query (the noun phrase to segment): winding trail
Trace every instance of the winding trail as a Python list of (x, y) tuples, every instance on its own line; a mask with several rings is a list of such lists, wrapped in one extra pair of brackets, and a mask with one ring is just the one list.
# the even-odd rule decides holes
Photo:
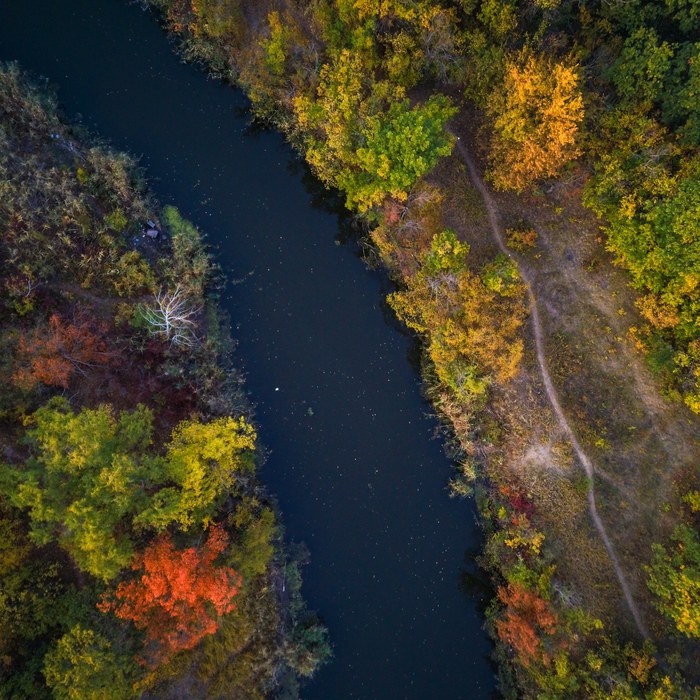
[(611, 561), (628, 607), (640, 635), (649, 640), (649, 633), (643, 621), (639, 610), (633, 598), (620, 562), (597, 510), (594, 486), (595, 469), (591, 460), (583, 450), (563, 411), (546, 363), (542, 327), (536, 298), (530, 276), (519, 261), (505, 245), (499, 229), (497, 209), (481, 177), (471, 156), (461, 140), (457, 137), (457, 148), (468, 170), (471, 181), (480, 194), (484, 203), (493, 237), (502, 253), (514, 261), (518, 267), (520, 275), (526, 287), (529, 300), (533, 334), (535, 342), (537, 360), (548, 399), (560, 427), (567, 437), (588, 479), (589, 485), (587, 493), (588, 506), (591, 517)]

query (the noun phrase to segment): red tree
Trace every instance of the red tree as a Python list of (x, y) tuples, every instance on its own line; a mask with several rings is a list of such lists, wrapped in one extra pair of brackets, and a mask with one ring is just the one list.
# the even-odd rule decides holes
[(556, 630), (557, 616), (550, 608), (549, 604), (534, 591), (530, 590), (519, 584), (512, 583), (505, 587), (499, 587), (498, 598), (506, 607), (504, 618), (496, 621), (497, 632), (501, 640), (510, 645), (514, 650), (521, 664), (528, 666), (532, 661), (539, 660), (547, 662), (549, 657), (542, 649), (541, 638), (542, 634), (552, 635)]
[(218, 617), (234, 609), (233, 599), (240, 589), (241, 577), (231, 568), (214, 564), (217, 557), (225, 550), (229, 538), (220, 525), (211, 528), (206, 542), (202, 547), (176, 550), (169, 535), (161, 536), (151, 544), (135, 560), (132, 570), (142, 573), (137, 579), (119, 584), (113, 599), (105, 596), (97, 608), (104, 612), (112, 610), (120, 618), (132, 621), (137, 628), (144, 630), (146, 637), (146, 646), (150, 653), (154, 664), (166, 660), (176, 651), (193, 648), (203, 637), (218, 631)]
[(37, 329), (30, 334), (20, 335), (16, 358), (20, 366), (13, 376), (14, 383), (27, 389), (31, 389), (38, 383), (67, 388), (71, 377), (74, 373), (85, 374), (87, 369), (96, 365), (105, 365), (111, 363), (116, 357), (116, 353), (108, 350), (106, 344), (99, 336), (105, 332), (104, 326), (96, 326), (82, 316), (73, 323), (66, 323), (59, 315), (55, 314), (50, 317), (48, 326)]

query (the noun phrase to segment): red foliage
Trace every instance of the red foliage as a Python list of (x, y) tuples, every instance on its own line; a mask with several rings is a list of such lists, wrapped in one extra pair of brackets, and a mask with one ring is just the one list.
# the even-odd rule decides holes
[(214, 565), (214, 561), (226, 548), (229, 539), (221, 525), (210, 528), (208, 539), (202, 547), (176, 550), (169, 534), (161, 536), (147, 547), (135, 560), (132, 569), (142, 574), (137, 579), (119, 584), (113, 600), (105, 596), (97, 608), (104, 612), (112, 610), (119, 618), (132, 621), (137, 628), (144, 630), (153, 665), (166, 660), (176, 651), (193, 648), (202, 638), (217, 631), (219, 616), (231, 611), (235, 605), (233, 599), (240, 589), (241, 580), (239, 575), (229, 567)]
[(526, 515), (528, 519), (534, 514), (535, 508), (534, 503), (524, 494), (520, 491), (507, 486), (502, 486), (500, 489), (501, 494), (506, 497), (511, 507), (517, 512)]
[(504, 618), (496, 621), (497, 631), (500, 639), (512, 647), (520, 663), (528, 667), (532, 661), (539, 660), (548, 663), (549, 657), (542, 648), (541, 638), (542, 634), (552, 635), (556, 632), (557, 617), (555, 612), (551, 610), (549, 604), (534, 591), (530, 590), (519, 584), (510, 583), (507, 587), (498, 587), (498, 598), (506, 607)]
[(104, 334), (106, 329), (102, 324), (96, 325), (81, 317), (74, 323), (66, 323), (59, 315), (55, 314), (50, 317), (48, 326), (34, 330), (31, 334), (20, 335), (16, 358), (20, 366), (13, 375), (13, 380), (17, 385), (30, 390), (38, 383), (67, 388), (74, 373), (85, 374), (87, 369), (96, 365), (106, 365), (111, 363), (117, 358), (117, 353), (108, 350), (107, 346), (99, 334)]

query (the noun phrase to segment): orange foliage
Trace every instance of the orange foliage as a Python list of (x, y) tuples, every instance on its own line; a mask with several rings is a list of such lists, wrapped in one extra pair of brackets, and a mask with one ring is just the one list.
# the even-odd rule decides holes
[(241, 578), (232, 568), (213, 565), (216, 558), (226, 549), (229, 539), (221, 526), (211, 527), (206, 543), (201, 548), (175, 549), (170, 535), (161, 536), (147, 547), (135, 560), (132, 569), (141, 573), (140, 578), (119, 584), (113, 600), (105, 596), (97, 607), (103, 612), (113, 611), (119, 618), (132, 621), (137, 628), (144, 630), (146, 637), (146, 647), (151, 652), (153, 664), (167, 660), (176, 651), (193, 648), (202, 638), (218, 631), (218, 617), (234, 609), (233, 599), (240, 590)]
[(517, 583), (511, 583), (506, 587), (498, 587), (498, 598), (506, 606), (505, 617), (496, 621), (497, 631), (500, 639), (512, 647), (520, 663), (528, 667), (532, 661), (540, 660), (546, 663), (550, 658), (542, 648), (541, 634), (553, 635), (556, 630), (557, 618), (556, 613), (551, 610), (549, 604), (538, 595), (536, 591), (532, 591)]
[(584, 116), (584, 106), (580, 84), (580, 70), (569, 61), (559, 62), (544, 55), (533, 54), (529, 49), (524, 49), (507, 60), (503, 84), (491, 93), (486, 107), (494, 128), (490, 155), (491, 167), (490, 172), (494, 185), (499, 189), (523, 190), (540, 178), (555, 176), (565, 164), (581, 153), (577, 144), (579, 128)]
[(30, 334), (20, 335), (16, 357), (21, 367), (13, 374), (13, 380), (17, 385), (30, 390), (39, 383), (67, 388), (73, 373), (85, 374), (87, 368), (97, 365), (107, 365), (116, 358), (116, 353), (108, 350), (107, 346), (97, 333), (105, 333), (105, 328), (101, 325), (97, 327), (84, 318), (79, 318), (74, 324), (66, 323), (59, 315), (55, 314), (50, 317), (48, 327), (37, 328)]

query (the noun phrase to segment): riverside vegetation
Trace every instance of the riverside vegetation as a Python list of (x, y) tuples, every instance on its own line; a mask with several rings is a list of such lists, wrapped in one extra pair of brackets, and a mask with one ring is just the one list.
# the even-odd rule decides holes
[[(324, 183), (341, 191), (349, 208), (365, 220), (376, 254), (395, 277), (399, 289), (388, 298), (391, 308), (423, 339), (426, 391), (452, 428), (461, 464), (452, 486), (457, 495), (475, 491), (488, 533), (482, 560), (498, 591), (487, 612), (487, 624), (496, 642), (503, 695), (548, 698), (697, 698), (700, 624), (700, 565), (697, 418), (700, 408), (700, 159), (700, 45), (697, 41), (700, 11), (693, 0), (576, 3), (565, 0), (263, 0), (150, 0), (181, 40), (184, 54), (243, 86), (257, 115), (283, 130)], [(460, 159), (451, 156), (456, 134), (483, 153), (492, 187), (521, 196), (497, 195), (507, 227), (507, 253), (494, 246), (488, 220)], [(544, 328), (535, 322), (553, 379), (558, 383), (576, 446), (557, 423), (555, 405), (540, 398), (546, 370), (538, 371), (525, 320), (542, 293), (551, 315)], [(637, 297), (629, 303), (625, 284), (605, 293), (595, 284), (613, 285), (617, 274), (590, 244), (598, 229), (615, 263), (626, 270)], [(562, 272), (556, 264), (557, 236), (588, 257), (587, 265)], [(588, 515), (595, 485), (608, 543), (603, 544)], [(619, 586), (627, 579), (645, 623), (634, 625)], [(557, 295), (576, 292), (573, 311), (556, 306)], [(579, 453), (596, 457), (596, 469), (581, 464)], [(632, 319), (620, 332), (623, 315)]]
[[(135, 697), (298, 697), (298, 676), (310, 676), (329, 654), (326, 630), (300, 599), (299, 558), (285, 549), (276, 508), (255, 476), (259, 455), (253, 418), (238, 375), (231, 365), (232, 341), (216, 303), (217, 276), (199, 232), (172, 207), (158, 208), (133, 161), (60, 122), (54, 100), (27, 81), (15, 65), (0, 66), (0, 219), (2, 223), (0, 423), (0, 461), (0, 695), (4, 698), (125, 699)], [(154, 241), (142, 232), (155, 224), (161, 232)]]

